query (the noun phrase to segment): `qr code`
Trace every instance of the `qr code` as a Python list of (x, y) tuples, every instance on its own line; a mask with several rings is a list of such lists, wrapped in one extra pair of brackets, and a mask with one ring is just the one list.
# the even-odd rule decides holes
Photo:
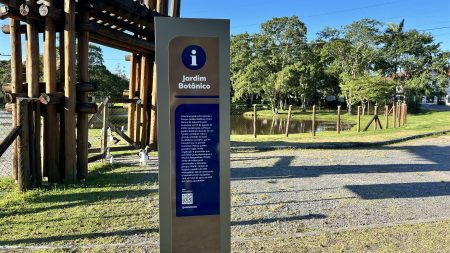
[(182, 205), (192, 205), (193, 203), (193, 193), (183, 193), (182, 196)]

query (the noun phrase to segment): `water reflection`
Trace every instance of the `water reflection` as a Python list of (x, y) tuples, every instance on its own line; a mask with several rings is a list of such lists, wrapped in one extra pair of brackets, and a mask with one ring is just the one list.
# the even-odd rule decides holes
[[(271, 119), (257, 119), (256, 126), (257, 124), (257, 134), (261, 135), (278, 134), (284, 134), (286, 130), (287, 118), (280, 118), (275, 116)], [(249, 117), (245, 117), (240, 115), (231, 115), (231, 134), (239, 135), (248, 134), (253, 134), (253, 119)], [(312, 131), (312, 120), (301, 120), (293, 118), (291, 122), (289, 133), (307, 133)], [(336, 122), (332, 121), (316, 121), (316, 132), (329, 131), (336, 131)], [(341, 130), (345, 131), (351, 129), (353, 125), (348, 123), (342, 122), (341, 126)]]

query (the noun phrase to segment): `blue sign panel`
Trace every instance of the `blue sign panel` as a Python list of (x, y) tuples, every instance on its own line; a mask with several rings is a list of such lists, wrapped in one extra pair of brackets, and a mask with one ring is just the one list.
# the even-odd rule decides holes
[(175, 111), (175, 137), (176, 159), (176, 216), (192, 216), (215, 215), (220, 214), (220, 193), (219, 126), (219, 104), (180, 104)]

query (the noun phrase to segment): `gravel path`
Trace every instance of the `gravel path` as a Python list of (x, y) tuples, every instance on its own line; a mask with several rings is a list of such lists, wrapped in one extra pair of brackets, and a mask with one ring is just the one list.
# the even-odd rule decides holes
[(369, 226), (435, 219), (450, 219), (450, 135), (435, 138), (423, 139), (384, 147), (347, 150), (293, 150), (252, 153), (232, 153), (232, 239), (255, 237), (292, 235), (293, 233), (316, 232), (364, 226)]

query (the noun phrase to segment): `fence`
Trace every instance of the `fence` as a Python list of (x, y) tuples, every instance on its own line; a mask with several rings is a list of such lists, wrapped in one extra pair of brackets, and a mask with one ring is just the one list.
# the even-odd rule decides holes
[(89, 161), (92, 162), (109, 157), (108, 152), (131, 150), (139, 148), (139, 144), (136, 138), (130, 135), (130, 131), (128, 121), (128, 109), (131, 105), (136, 106), (140, 105), (140, 100), (134, 99), (114, 99), (106, 98), (100, 103), (98, 113), (93, 115), (89, 121), (89, 136), (88, 140), (89, 152)]
[[(7, 110), (1, 109), (0, 112), (0, 142), (4, 142), (8, 135), (9, 135), (13, 128), (12, 123), (12, 113), (5, 111)], [(12, 147), (8, 147), (5, 152), (1, 155), (0, 160), (0, 177), (7, 177), (11, 176), (13, 164), (12, 165), (13, 160), (13, 156)]]
[[(89, 154), (89, 162), (97, 161), (106, 157), (108, 151), (117, 151), (137, 149), (138, 145), (134, 138), (129, 138), (128, 119), (128, 107), (131, 105), (139, 105), (140, 101), (133, 99), (111, 99), (107, 98), (102, 100), (98, 107), (98, 112), (90, 117), (89, 122), (88, 140)], [(0, 157), (0, 177), (10, 177), (13, 173), (13, 145), (4, 145), (4, 149)], [(12, 114), (4, 109), (0, 111), (0, 142), (5, 144), (13, 131)]]

